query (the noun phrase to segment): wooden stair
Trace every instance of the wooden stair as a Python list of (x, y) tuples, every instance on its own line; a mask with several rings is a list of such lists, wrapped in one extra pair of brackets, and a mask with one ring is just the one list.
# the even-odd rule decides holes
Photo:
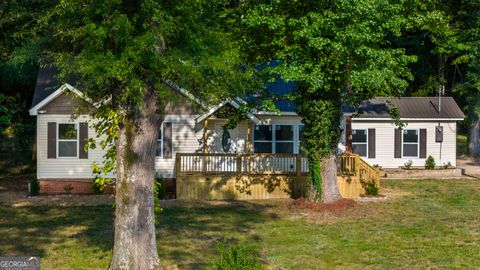
[(377, 187), (380, 188), (380, 169), (370, 165), (366, 162), (357, 154), (342, 154), (337, 157), (337, 178), (340, 192), (344, 198), (356, 198), (365, 193), (365, 185), (370, 182), (374, 182)]

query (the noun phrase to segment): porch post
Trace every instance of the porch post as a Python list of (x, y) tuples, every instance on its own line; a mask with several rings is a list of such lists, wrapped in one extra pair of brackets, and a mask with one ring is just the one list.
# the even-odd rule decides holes
[(207, 141), (208, 137), (207, 139), (207, 133), (208, 119), (205, 119), (204, 123), (203, 138), (203, 153), (208, 153)]
[(247, 153), (250, 154), (251, 154), (251, 143), (252, 145), (251, 138), (251, 125), (252, 127), (251, 123), (248, 124), (247, 133)]

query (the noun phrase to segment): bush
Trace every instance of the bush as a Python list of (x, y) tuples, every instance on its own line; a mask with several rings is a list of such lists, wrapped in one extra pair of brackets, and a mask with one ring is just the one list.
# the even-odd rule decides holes
[(429, 170), (433, 170), (434, 169), (436, 164), (434, 159), (431, 155), (429, 156), (428, 157), (425, 162), (425, 168)]
[(158, 226), (159, 222), (158, 217), (161, 212), (162, 212), (162, 208), (160, 206), (160, 200), (161, 200), (165, 199), (166, 195), (166, 187), (165, 183), (161, 177), (157, 176), (155, 176), (154, 183), (154, 206), (155, 222)]
[(106, 188), (110, 186), (110, 187), (114, 187), (114, 183), (112, 179), (110, 178), (96, 177), (93, 182), (92, 187), (95, 194), (103, 194), (105, 189)]
[(36, 178), (29, 183), (29, 195), (34, 196), (38, 195), (40, 190), (40, 187), (39, 182)]
[(365, 184), (365, 193), (366, 195), (370, 195), (375, 196), (379, 194), (379, 189), (375, 181), (373, 179)]
[(405, 164), (404, 162), (404, 169), (408, 169), (407, 170), (411, 169), (412, 165), (413, 165), (413, 161), (412, 160), (408, 160)]
[(160, 200), (164, 200), (166, 197), (166, 186), (165, 182), (161, 177), (157, 176), (155, 177), (154, 186), (154, 190), (155, 198), (159, 199)]
[(217, 249), (220, 254), (220, 258), (211, 262), (210, 266), (207, 268), (210, 270), (262, 270), (266, 268), (258, 261), (256, 256), (256, 252), (242, 244), (231, 244), (227, 247), (221, 242), (217, 242)]
[(450, 163), (452, 162), (447, 162), (449, 163), (444, 163), (443, 166), (444, 169), (448, 169), (453, 167), (454, 166)]

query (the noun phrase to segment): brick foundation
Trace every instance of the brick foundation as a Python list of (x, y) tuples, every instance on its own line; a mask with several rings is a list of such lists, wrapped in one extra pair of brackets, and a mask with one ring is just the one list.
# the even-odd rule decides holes
[(90, 194), (94, 193), (92, 185), (94, 179), (39, 179), (40, 189), (40, 194)]
[[(93, 185), (93, 179), (39, 179), (40, 189), (40, 194), (46, 195), (61, 194), (93, 194), (94, 192), (92, 185)], [(166, 199), (174, 199), (176, 196), (176, 178), (168, 178), (164, 179), (166, 186)], [(114, 193), (114, 188), (110, 187), (107, 187), (104, 192), (109, 194)]]

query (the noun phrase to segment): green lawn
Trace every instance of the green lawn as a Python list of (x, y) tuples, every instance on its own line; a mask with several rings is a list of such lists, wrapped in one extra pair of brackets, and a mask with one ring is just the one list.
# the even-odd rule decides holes
[[(389, 197), (388, 201), (364, 203), (346, 211), (309, 214), (289, 211), (285, 202), (198, 204), (165, 207), (158, 230), (159, 254), (167, 266), (178, 265), (178, 269), (201, 269), (216, 255), (215, 242), (219, 240), (230, 241), (244, 241), (258, 250), (261, 259), (275, 270), (282, 266), (288, 269), (427, 269), (439, 269), (450, 268), (463, 269), (480, 267), (480, 182), (476, 181), (386, 181), (382, 184)], [(113, 234), (112, 227), (113, 209), (109, 206), (85, 207), (13, 207), (0, 206), (0, 255), (39, 255), (42, 259), (42, 269), (106, 269), (110, 260)]]

